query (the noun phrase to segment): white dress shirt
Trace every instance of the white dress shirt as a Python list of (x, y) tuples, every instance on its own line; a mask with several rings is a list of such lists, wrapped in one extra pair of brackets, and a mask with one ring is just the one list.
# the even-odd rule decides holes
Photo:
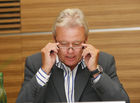
[[(77, 70), (79, 65), (83, 66), (82, 67), (82, 69), (86, 68), (86, 66), (84, 61), (83, 58), (71, 72), (71, 69), (69, 67), (64, 64), (59, 60), (58, 56), (56, 57), (56, 61), (55, 65), (59, 68), (63, 69), (64, 73), (64, 83), (65, 91), (67, 102), (71, 103), (75, 101), (74, 98), (74, 83)], [(36, 74), (36, 78), (39, 85), (44, 86), (49, 80), (51, 73), (48, 75), (47, 76), (46, 71), (45, 73), (41, 67)], [(94, 83), (98, 82), (98, 79), (99, 81), (101, 75), (99, 75), (94, 81)]]

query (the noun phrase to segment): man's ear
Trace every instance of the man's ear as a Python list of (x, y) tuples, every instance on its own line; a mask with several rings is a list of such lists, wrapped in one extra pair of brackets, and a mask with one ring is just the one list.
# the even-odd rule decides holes
[(56, 38), (57, 37), (53, 35), (53, 38), (54, 42), (57, 42)]
[(87, 35), (84, 42), (85, 44), (88, 40), (88, 36)]

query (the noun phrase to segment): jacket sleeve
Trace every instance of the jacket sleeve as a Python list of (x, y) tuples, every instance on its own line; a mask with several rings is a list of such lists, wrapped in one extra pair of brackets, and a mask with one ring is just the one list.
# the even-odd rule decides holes
[(101, 78), (100, 79), (97, 83), (93, 84), (93, 86), (95, 89), (98, 95), (101, 99), (101, 100), (106, 101), (126, 101), (126, 103), (129, 103), (129, 98), (122, 85), (121, 85), (117, 75), (116, 70), (115, 61), (113, 56), (110, 57), (112, 58), (107, 60), (109, 60), (105, 68), (102, 68), (106, 71), (102, 73), (104, 74), (101, 74)]
[(39, 91), (41, 87), (37, 82), (35, 75), (37, 71), (37, 69), (36, 71), (34, 66), (33, 66), (29, 57), (27, 57), (25, 64), (24, 79), (24, 83), (23, 81), (22, 87), (19, 93), (18, 97), (16, 101), (16, 103), (24, 103), (28, 102), (32, 103), (34, 99), (38, 94)]

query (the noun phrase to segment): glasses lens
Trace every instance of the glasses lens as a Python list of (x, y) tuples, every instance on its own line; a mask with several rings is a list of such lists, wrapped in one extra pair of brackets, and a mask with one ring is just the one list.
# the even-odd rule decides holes
[(76, 49), (81, 49), (82, 48), (82, 44), (81, 46), (82, 42), (78, 42), (72, 43), (72, 46), (70, 46), (70, 43), (66, 42), (59, 42), (58, 48), (59, 47), (61, 49), (71, 49), (69, 48)]

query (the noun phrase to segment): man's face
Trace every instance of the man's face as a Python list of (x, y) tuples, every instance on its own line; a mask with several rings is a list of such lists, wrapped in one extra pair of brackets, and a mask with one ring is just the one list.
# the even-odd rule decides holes
[(82, 58), (81, 56), (83, 51), (82, 48), (81, 44), (85, 42), (86, 41), (85, 32), (84, 28), (82, 27), (77, 26), (75, 27), (57, 27), (56, 30), (56, 42), (59, 42), (59, 46), (58, 44), (59, 49), (58, 54), (59, 58), (64, 64), (68, 66), (72, 69), (74, 69), (74, 68), (78, 63), (81, 59)]

